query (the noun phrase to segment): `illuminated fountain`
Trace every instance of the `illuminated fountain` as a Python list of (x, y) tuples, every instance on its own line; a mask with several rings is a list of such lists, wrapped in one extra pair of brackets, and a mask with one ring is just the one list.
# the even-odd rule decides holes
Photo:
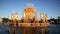
[(42, 23), (48, 23), (48, 14), (43, 15), (45, 14), (42, 12), (40, 12), (40, 21), (42, 21)]
[(46, 14), (45, 17), (45, 22), (48, 23), (48, 14)]
[(16, 13), (11, 15), (11, 19), (14, 20), (19, 20), (18, 13), (17, 11)]
[(30, 4), (26, 5), (30, 7), (25, 8), (23, 14), (23, 18), (29, 20), (33, 20), (34, 17), (36, 17), (36, 12), (34, 8), (33, 7), (32, 9)]
[[(30, 24), (34, 22), (30, 22), (34, 20), (32, 19), (35, 19), (36, 15), (36, 11), (35, 10), (32, 6), (34, 5), (29, 3), (28, 3), (26, 8), (25, 8), (23, 12), (23, 16), (22, 16), (24, 20), (24, 25), (23, 23), (19, 23), (22, 24), (23, 29), (22, 27), (23, 30), (23, 34), (34, 34), (34, 32), (32, 31), (34, 31), (32, 27), (31, 29), (32, 25)], [(26, 27), (25, 28), (25, 26), (26, 26)]]
[[(23, 23), (19, 22), (21, 23), (15, 21), (18, 21), (19, 20), (18, 13), (17, 11), (15, 14), (12, 14), (11, 18), (14, 22), (13, 22), (15, 25), (15, 27), (17, 23), (19, 27), (24, 27), (22, 28), (23, 34), (37, 34), (35, 32), (35, 31), (40, 30), (42, 31), (43, 28), (41, 29), (40, 27), (44, 27), (44, 29), (44, 30), (48, 28), (45, 28), (46, 27), (50, 26), (50, 23), (48, 21), (48, 14), (44, 15), (44, 13), (42, 12), (40, 12), (40, 22), (35, 22), (36, 20), (36, 11), (32, 3), (28, 3), (26, 8), (24, 10), (22, 15)], [(33, 27), (34, 27), (34, 28), (33, 29)], [(36, 28), (35, 29), (35, 27), (36, 27)], [(34, 33), (33, 32), (34, 30)], [(43, 33), (44, 32), (42, 32), (42, 33)]]

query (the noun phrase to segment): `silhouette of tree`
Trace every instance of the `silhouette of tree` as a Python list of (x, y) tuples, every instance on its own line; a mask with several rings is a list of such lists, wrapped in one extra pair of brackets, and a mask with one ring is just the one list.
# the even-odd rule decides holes
[(59, 23), (60, 21), (60, 17), (59, 15), (57, 19), (58, 21)]
[(1, 18), (3, 19), (3, 23), (6, 23), (10, 20), (7, 18)]

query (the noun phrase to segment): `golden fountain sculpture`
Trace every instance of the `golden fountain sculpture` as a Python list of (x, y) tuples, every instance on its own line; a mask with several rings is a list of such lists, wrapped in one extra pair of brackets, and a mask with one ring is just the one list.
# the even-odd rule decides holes
[[(18, 26), (22, 26), (22, 27), (47, 27), (47, 26), (50, 26), (50, 23), (48, 22), (48, 14), (46, 14), (45, 16), (43, 12), (40, 12), (40, 22), (36, 22), (35, 24), (34, 22), (29, 22), (29, 19), (30, 21), (33, 21), (34, 18), (34, 21), (35, 21), (36, 18), (36, 11), (35, 11), (35, 8), (31, 7), (31, 5), (29, 4), (27, 6), (30, 6), (30, 7), (28, 7), (24, 9), (23, 13), (22, 14), (23, 23), (18, 23)], [(11, 18), (13, 21), (18, 21), (19, 20), (19, 17), (18, 17), (18, 12), (16, 12), (16, 13), (11, 15)], [(32, 5), (33, 6), (33, 5)], [(29, 23), (28, 22), (29, 22)], [(32, 25), (32, 26), (31, 26)]]
[[(28, 7), (24, 9), (23, 14), (22, 14), (23, 23), (20, 23), (20, 22), (16, 22), (16, 19), (18, 21), (19, 20), (19, 17), (18, 17), (18, 12), (15, 13), (15, 14), (12, 14), (12, 16), (11, 17), (13, 21), (15, 21), (15, 25), (14, 26), (16, 26), (16, 24), (18, 23), (18, 25), (19, 27), (22, 26), (23, 28), (22, 29), (23, 29), (23, 34), (35, 34), (35, 33), (33, 33), (33, 31), (36, 32), (33, 29), (35, 29), (35, 28), (31, 28), (31, 27), (39, 27), (38, 29), (36, 29), (37, 31), (40, 27), (47, 27), (50, 26), (50, 23), (48, 22), (48, 14), (44, 15), (43, 12), (40, 12), (40, 22), (36, 22), (37, 23), (33, 22), (33, 18), (35, 22), (35, 18), (36, 18), (36, 12), (34, 8), (31, 7), (31, 5), (29, 3), (28, 6), (30, 6), (30, 7)], [(29, 20), (32, 21), (32, 22), (29, 22)], [(32, 5), (33, 6), (33, 5)], [(29, 22), (29, 23), (28, 22)]]

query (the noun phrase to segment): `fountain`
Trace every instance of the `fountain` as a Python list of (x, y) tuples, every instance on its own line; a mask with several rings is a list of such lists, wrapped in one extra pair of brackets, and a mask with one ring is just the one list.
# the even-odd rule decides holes
[[(19, 17), (18, 18), (18, 13), (17, 11), (14, 15), (13, 13), (11, 17), (13, 22), (11, 22), (15, 25), (12, 25), (16, 27), (15, 30), (16, 31), (17, 30), (18, 26), (23, 28), (22, 29), (23, 34), (36, 34), (36, 31), (39, 30), (40, 30), (41, 33), (43, 34), (47, 28), (48, 31), (47, 27), (51, 26), (50, 25), (50, 23), (48, 21), (48, 14), (44, 15), (44, 13), (42, 12), (40, 12), (40, 22), (36, 22), (36, 13), (35, 8), (31, 7), (34, 5), (32, 3), (32, 6), (29, 2), (26, 8), (25, 8), (22, 15), (23, 23), (19, 22), (18, 23)], [(16, 34), (17, 32), (14, 33)], [(42, 27), (44, 28), (41, 28)], [(43, 32), (41, 32), (41, 31), (42, 31)]]

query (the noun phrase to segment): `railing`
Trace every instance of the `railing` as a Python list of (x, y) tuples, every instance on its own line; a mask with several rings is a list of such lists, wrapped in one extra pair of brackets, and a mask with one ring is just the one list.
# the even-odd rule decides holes
[[(46, 27), (50, 26), (50, 23), (19, 23), (17, 24), (18, 26), (27, 27)], [(13, 26), (16, 26), (16, 22), (15, 24), (14, 22)]]

